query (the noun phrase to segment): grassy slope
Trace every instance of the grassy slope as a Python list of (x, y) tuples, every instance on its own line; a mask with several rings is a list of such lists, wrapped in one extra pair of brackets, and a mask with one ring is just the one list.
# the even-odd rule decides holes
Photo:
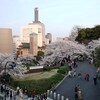
[(21, 77), (17, 78), (14, 79), (19, 80), (36, 80), (49, 78), (54, 75), (56, 74), (58, 69), (54, 69), (50, 71), (41, 72), (35, 73), (27, 74)]

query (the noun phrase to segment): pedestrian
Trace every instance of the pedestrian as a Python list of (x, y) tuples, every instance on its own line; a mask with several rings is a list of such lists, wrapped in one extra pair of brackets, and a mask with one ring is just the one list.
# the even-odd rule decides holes
[(80, 88), (80, 86), (78, 84), (77, 87), (76, 85), (74, 89), (75, 93), (75, 100), (78, 100), (78, 92)]
[(31, 98), (32, 93), (30, 92), (28, 92), (28, 98)]
[(87, 76), (86, 72), (85, 74), (84, 72), (84, 78), (86, 81)]
[(10, 100), (12, 100), (13, 94), (11, 89), (10, 92)]
[(16, 100), (16, 92), (15, 90), (13, 94), (14, 100)]
[(6, 95), (9, 96), (9, 89), (7, 87), (6, 91)]
[(19, 85), (16, 90), (16, 95), (19, 95), (19, 89), (20, 91)]
[(75, 93), (77, 93), (78, 89), (76, 85), (74, 91), (75, 89)]
[(86, 80), (89, 81), (89, 74), (86, 75)]
[(32, 97), (34, 100), (35, 95), (35, 91), (33, 91), (32, 93)]
[(23, 100), (23, 90), (21, 89), (19, 90), (20, 94), (20, 100)]
[(81, 73), (78, 73), (78, 77), (81, 78)]
[(0, 89), (1, 93), (3, 93), (4, 87), (3, 89), (3, 85), (1, 85), (1, 91)]
[(25, 95), (29, 94), (28, 93), (27, 89), (25, 87)]
[(44, 100), (48, 99), (47, 98), (47, 94), (45, 92), (43, 95)]
[(69, 71), (68, 74), (69, 77), (73, 76), (71, 75), (71, 71)]
[(78, 100), (78, 94), (79, 93), (75, 92), (75, 100)]
[(82, 92), (80, 88), (78, 91), (78, 100), (82, 100)]
[(43, 100), (43, 94), (40, 95), (41, 100)]
[(76, 75), (76, 69), (73, 73), (73, 77), (77, 76)]
[(93, 79), (94, 81), (94, 85), (98, 84), (97, 83), (97, 77), (95, 75)]
[(77, 85), (77, 92), (80, 88), (80, 85)]

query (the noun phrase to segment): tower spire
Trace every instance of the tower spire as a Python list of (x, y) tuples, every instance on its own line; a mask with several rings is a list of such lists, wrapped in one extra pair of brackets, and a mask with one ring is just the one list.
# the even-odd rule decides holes
[(35, 8), (34, 11), (34, 21), (37, 22), (38, 22), (38, 8)]

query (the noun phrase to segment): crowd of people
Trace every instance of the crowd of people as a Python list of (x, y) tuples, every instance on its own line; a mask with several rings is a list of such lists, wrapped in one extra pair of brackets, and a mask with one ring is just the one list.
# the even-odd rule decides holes
[[(77, 62), (77, 61), (81, 61), (81, 62), (85, 60), (83, 56), (82, 55), (79, 59), (75, 60), (70, 60), (68, 61), (68, 65), (70, 68), (71, 69), (68, 73), (69, 78), (73, 78), (76, 77), (80, 79), (83, 79), (88, 82), (90, 81), (90, 77), (89, 73), (83, 72), (85, 73), (79, 72), (76, 71), (76, 67), (78, 67)], [(83, 100), (82, 93), (82, 91), (79, 85), (78, 85), (76, 86), (75, 87), (75, 100)], [(98, 76), (96, 72), (94, 76), (92, 79), (95, 86), (97, 85)], [(94, 57), (90, 56), (85, 59), (90, 63), (88, 64), (93, 64), (94, 63), (93, 58)]]
[(0, 91), (1, 97), (0, 95), (1, 99), (2, 100), (4, 100), (4, 98), (9, 98), (11, 100), (13, 100), (11, 99), (16, 100), (12, 98), (16, 97), (15, 96), (15, 93), (13, 89), (8, 88), (6, 85), (2, 84), (0, 84)]
[(0, 92), (1, 96), (0, 94), (0, 100), (4, 100), (5, 96), (7, 98), (9, 98), (9, 100), (46, 100), (47, 98), (47, 93), (43, 93), (38, 95), (36, 95), (35, 91), (30, 92), (26, 89), (22, 89), (18, 87), (16, 88), (18, 89), (14, 90), (10, 88), (9, 89), (6, 85), (6, 88), (4, 84), (0, 84)]

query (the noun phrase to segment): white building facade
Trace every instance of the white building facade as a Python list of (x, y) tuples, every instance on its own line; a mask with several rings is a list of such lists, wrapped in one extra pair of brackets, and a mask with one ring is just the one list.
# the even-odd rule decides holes
[(38, 17), (39, 13), (38, 15), (38, 8), (35, 8), (34, 11), (34, 19), (33, 23), (31, 23), (25, 26), (22, 26), (20, 32), (20, 40), (25, 43), (29, 43), (30, 41), (30, 34), (32, 33), (36, 33), (37, 35), (38, 42), (37, 43), (38, 47), (40, 47), (44, 46), (45, 42), (45, 25), (38, 20), (39, 15)]
[(30, 34), (32, 33), (36, 33), (38, 38), (37, 37), (38, 41), (39, 42), (37, 42), (39, 47), (40, 47), (44, 46), (45, 40), (45, 27), (43, 23), (39, 22), (35, 23), (35, 22), (32, 23), (25, 26), (22, 26), (20, 33), (20, 39), (22, 42), (29, 43), (30, 41)]

